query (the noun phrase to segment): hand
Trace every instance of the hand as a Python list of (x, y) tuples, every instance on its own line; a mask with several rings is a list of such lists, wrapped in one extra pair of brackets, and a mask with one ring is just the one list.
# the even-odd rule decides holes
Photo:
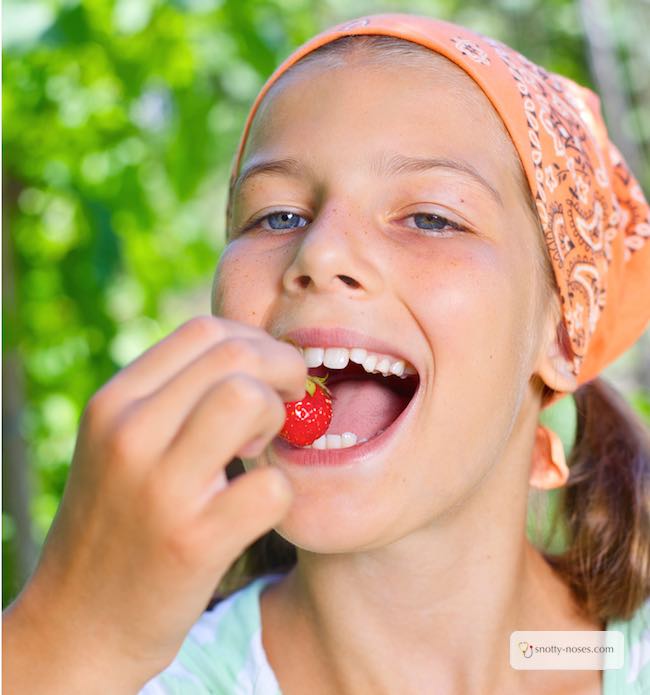
[[(172, 662), (191, 626), (204, 610), (218, 582), (238, 555), (253, 541), (278, 523), (287, 512), (293, 496), (287, 479), (278, 469), (262, 466), (227, 483), (224, 468), (235, 457), (256, 457), (282, 428), (285, 417), (284, 402), (303, 397), (307, 369), (298, 349), (246, 324), (204, 315), (187, 322), (115, 375), (90, 400), (82, 416), (68, 481), (38, 566), (27, 586), (9, 612), (9, 647), (21, 634), (30, 635), (18, 649), (34, 651), (42, 672), (44, 654), (63, 679), (60, 692), (74, 692), (73, 683), (92, 683), (102, 692), (118, 692), (118, 684), (137, 689)], [(106, 685), (114, 677), (115, 691)], [(51, 681), (47, 693), (56, 692)]]

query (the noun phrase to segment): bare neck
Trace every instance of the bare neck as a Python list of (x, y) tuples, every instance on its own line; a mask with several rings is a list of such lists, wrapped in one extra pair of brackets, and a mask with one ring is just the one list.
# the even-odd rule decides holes
[[(513, 630), (568, 629), (605, 629), (579, 614), (568, 589), (524, 536), (526, 500), (504, 511), (504, 501), (490, 493), (490, 508), (483, 504), (440, 525), (420, 530), (390, 545), (360, 553), (320, 555), (298, 549), (298, 564), (285, 579), (265, 592), (262, 603), (264, 645), (286, 695), (301, 676), (312, 693), (395, 693), (444, 692), (448, 693), (535, 692), (528, 672), (514, 671), (509, 665), (509, 635)], [(586, 691), (577, 681), (566, 684), (567, 691), (595, 693), (600, 675), (592, 673)], [(564, 685), (558, 680), (556, 693), (564, 692)], [(566, 671), (557, 678), (567, 680)]]

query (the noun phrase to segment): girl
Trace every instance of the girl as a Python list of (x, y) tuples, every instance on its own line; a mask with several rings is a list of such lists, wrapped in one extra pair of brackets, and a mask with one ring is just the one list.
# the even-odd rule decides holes
[[(594, 94), (533, 64), (504, 45), (450, 24), (412, 15), (374, 15), (331, 28), (302, 46), (276, 70), (253, 105), (233, 167), (227, 222), (228, 242), (215, 277), (212, 316), (192, 319), (120, 372), (92, 398), (83, 416), (68, 485), (36, 572), (5, 618), (6, 685), (14, 693), (191, 693), (325, 694), (643, 693), (650, 689), (650, 535), (650, 455), (646, 430), (598, 373), (641, 335), (649, 319), (650, 213), (638, 185), (607, 138)], [(513, 669), (512, 633), (520, 630), (621, 631), (626, 644), (623, 669)], [(286, 419), (283, 403), (303, 398), (308, 367), (311, 375), (329, 375), (335, 410), (326, 436), (306, 448), (276, 437)], [(543, 490), (564, 487), (565, 548), (555, 555), (531, 545), (525, 534), (528, 486)], [(538, 423), (541, 409), (572, 392), (579, 412), (576, 440), (568, 467), (556, 435)], [(223, 593), (207, 603), (218, 583)]]

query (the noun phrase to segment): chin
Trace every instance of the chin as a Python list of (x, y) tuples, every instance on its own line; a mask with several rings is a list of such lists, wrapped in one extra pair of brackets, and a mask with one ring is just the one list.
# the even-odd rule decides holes
[(296, 496), (288, 513), (275, 528), (279, 535), (300, 549), (318, 554), (353, 553), (382, 547), (393, 542), (406, 533), (399, 533), (400, 526), (399, 518), (404, 516), (399, 510), (395, 495), (387, 491), (382, 495), (372, 495), (377, 501), (382, 500), (384, 504), (372, 503), (368, 500), (355, 500), (350, 494), (340, 493), (332, 498), (317, 493), (307, 496)]

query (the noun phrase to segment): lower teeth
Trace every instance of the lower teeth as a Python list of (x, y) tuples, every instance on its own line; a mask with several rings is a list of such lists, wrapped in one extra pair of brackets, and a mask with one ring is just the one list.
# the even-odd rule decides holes
[(357, 444), (357, 435), (351, 432), (346, 432), (340, 435), (332, 434), (323, 435), (311, 444), (302, 448), (311, 448), (323, 450), (326, 449), (337, 449), (348, 448)]
[(370, 439), (380, 435), (385, 431), (384, 427), (372, 436), (357, 440), (357, 436), (353, 433), (347, 432), (341, 435), (335, 435), (329, 434), (323, 435), (311, 444), (301, 448), (310, 448), (322, 450), (340, 449), (349, 448), (356, 445), (365, 443)]

